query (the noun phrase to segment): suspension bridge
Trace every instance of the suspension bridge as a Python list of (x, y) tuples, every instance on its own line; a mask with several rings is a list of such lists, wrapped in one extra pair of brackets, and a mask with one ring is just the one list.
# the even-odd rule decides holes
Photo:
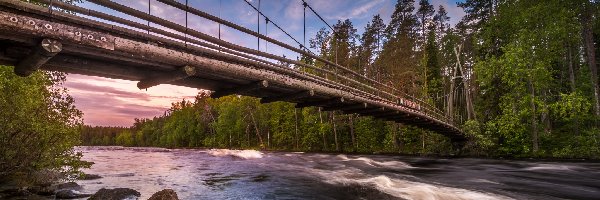
[[(151, 14), (150, 9), (142, 11), (108, 0), (88, 0), (92, 3), (125, 14), (126, 19), (97, 10), (93, 10), (55, 0), (37, 0), (41, 5), (15, 0), (0, 0), (0, 64), (15, 66), (15, 73), (20, 76), (27, 76), (37, 70), (47, 70), (119, 79), (138, 81), (138, 88), (143, 89), (162, 84), (169, 84), (210, 90), (213, 98), (236, 94), (261, 98), (260, 103), (280, 101), (295, 103), (297, 108), (316, 106), (325, 111), (338, 111), (347, 114), (357, 114), (414, 126), (433, 131), (446, 136), (455, 142), (463, 142), (465, 137), (449, 115), (420, 99), (404, 93), (397, 89), (369, 78), (336, 63), (317, 56), (273, 22), (256, 7), (246, 1), (267, 23), (271, 23), (297, 42), (298, 48), (192, 7), (186, 3), (170, 0), (156, 0), (186, 13), (186, 24), (178, 24)], [(202, 17), (272, 44), (325, 64), (321, 67), (228, 42), (187, 27), (187, 15)], [(302, 1), (304, 9), (308, 8), (326, 23), (306, 2)]]

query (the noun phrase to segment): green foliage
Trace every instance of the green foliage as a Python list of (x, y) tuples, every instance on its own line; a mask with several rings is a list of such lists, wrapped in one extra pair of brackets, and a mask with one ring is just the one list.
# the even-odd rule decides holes
[(85, 163), (80, 161), (81, 154), (74, 152), (73, 147), (79, 144), (79, 128), (82, 123), (81, 117), (82, 113), (75, 108), (73, 98), (67, 94), (67, 90), (62, 85), (65, 79), (65, 74), (53, 72), (37, 72), (26, 78), (16, 76), (13, 72), (13, 67), (0, 66), (0, 118), (0, 173), (0, 177), (18, 174), (32, 174), (43, 170), (47, 170), (62, 173), (68, 177), (77, 174), (81, 167), (90, 167)]

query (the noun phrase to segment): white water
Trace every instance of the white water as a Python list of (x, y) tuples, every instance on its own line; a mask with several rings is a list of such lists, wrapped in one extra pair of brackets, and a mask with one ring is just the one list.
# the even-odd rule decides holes
[(340, 155), (305, 153), (291, 153), (263, 152), (252, 150), (233, 150), (223, 149), (201, 150), (170, 150), (157, 148), (83, 147), (84, 159), (97, 163), (85, 173), (100, 175), (104, 178), (77, 182), (84, 187), (84, 193), (93, 193), (101, 188), (113, 188), (122, 187), (135, 189), (143, 195), (139, 199), (147, 199), (155, 192), (167, 188), (175, 189), (181, 199), (397, 199), (449, 200), (470, 199), (592, 199), (600, 196), (600, 164), (587, 164), (519, 162), (472, 159), (431, 159), (391, 156), (351, 155)]
[(240, 158), (245, 159), (255, 159), (262, 158), (264, 154), (260, 152), (255, 150), (239, 150), (219, 149), (212, 149), (208, 151), (208, 154), (214, 156), (218, 157), (231, 156)]

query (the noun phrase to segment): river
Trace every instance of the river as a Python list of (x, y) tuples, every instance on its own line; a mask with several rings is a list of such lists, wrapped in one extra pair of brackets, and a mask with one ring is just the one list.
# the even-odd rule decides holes
[(314, 153), (262, 152), (250, 150), (245, 151), (231, 150), (202, 150), (146, 148), (108, 147), (79, 147), (78, 150), (83, 152), (83, 159), (96, 163), (89, 169), (83, 170), (87, 173), (101, 175), (101, 179), (76, 181), (84, 187), (84, 192), (93, 193), (101, 188), (112, 188), (123, 187), (135, 189), (143, 195), (139, 199), (148, 199), (154, 192), (167, 188), (173, 188), (181, 199), (445, 199), (600, 199), (600, 163), (583, 163), (524, 161), (461, 158), (455, 159), (407, 157), (401, 156), (325, 154)]

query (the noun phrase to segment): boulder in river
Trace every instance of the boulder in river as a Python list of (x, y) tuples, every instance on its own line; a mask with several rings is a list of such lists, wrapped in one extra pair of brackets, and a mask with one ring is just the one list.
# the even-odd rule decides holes
[(38, 185), (32, 186), (28, 188), (28, 191), (35, 194), (47, 196), (53, 195), (62, 190), (81, 190), (82, 188), (81, 186), (74, 182), (66, 182), (68, 183), (64, 183), (49, 185)]
[(132, 199), (136, 199), (136, 198), (141, 196), (141, 194), (137, 191), (132, 189), (126, 188), (122, 188), (108, 189), (102, 188), (88, 199), (89, 200), (115, 200)]
[(170, 189), (166, 189), (162, 190), (153, 194), (148, 200), (179, 200), (177, 194), (174, 190)]
[(84, 175), (77, 178), (80, 180), (93, 180), (102, 178), (101, 176), (94, 174), (84, 174)]
[(61, 190), (57, 191), (55, 196), (57, 200), (58, 199), (74, 199), (88, 197), (92, 195), (78, 192), (74, 190), (66, 189), (65, 190)]
[(73, 190), (78, 190), (82, 189), (82, 186), (81, 186), (74, 182), (66, 182), (68, 183), (64, 183), (56, 185), (57, 190), (62, 190), (66, 189)]

